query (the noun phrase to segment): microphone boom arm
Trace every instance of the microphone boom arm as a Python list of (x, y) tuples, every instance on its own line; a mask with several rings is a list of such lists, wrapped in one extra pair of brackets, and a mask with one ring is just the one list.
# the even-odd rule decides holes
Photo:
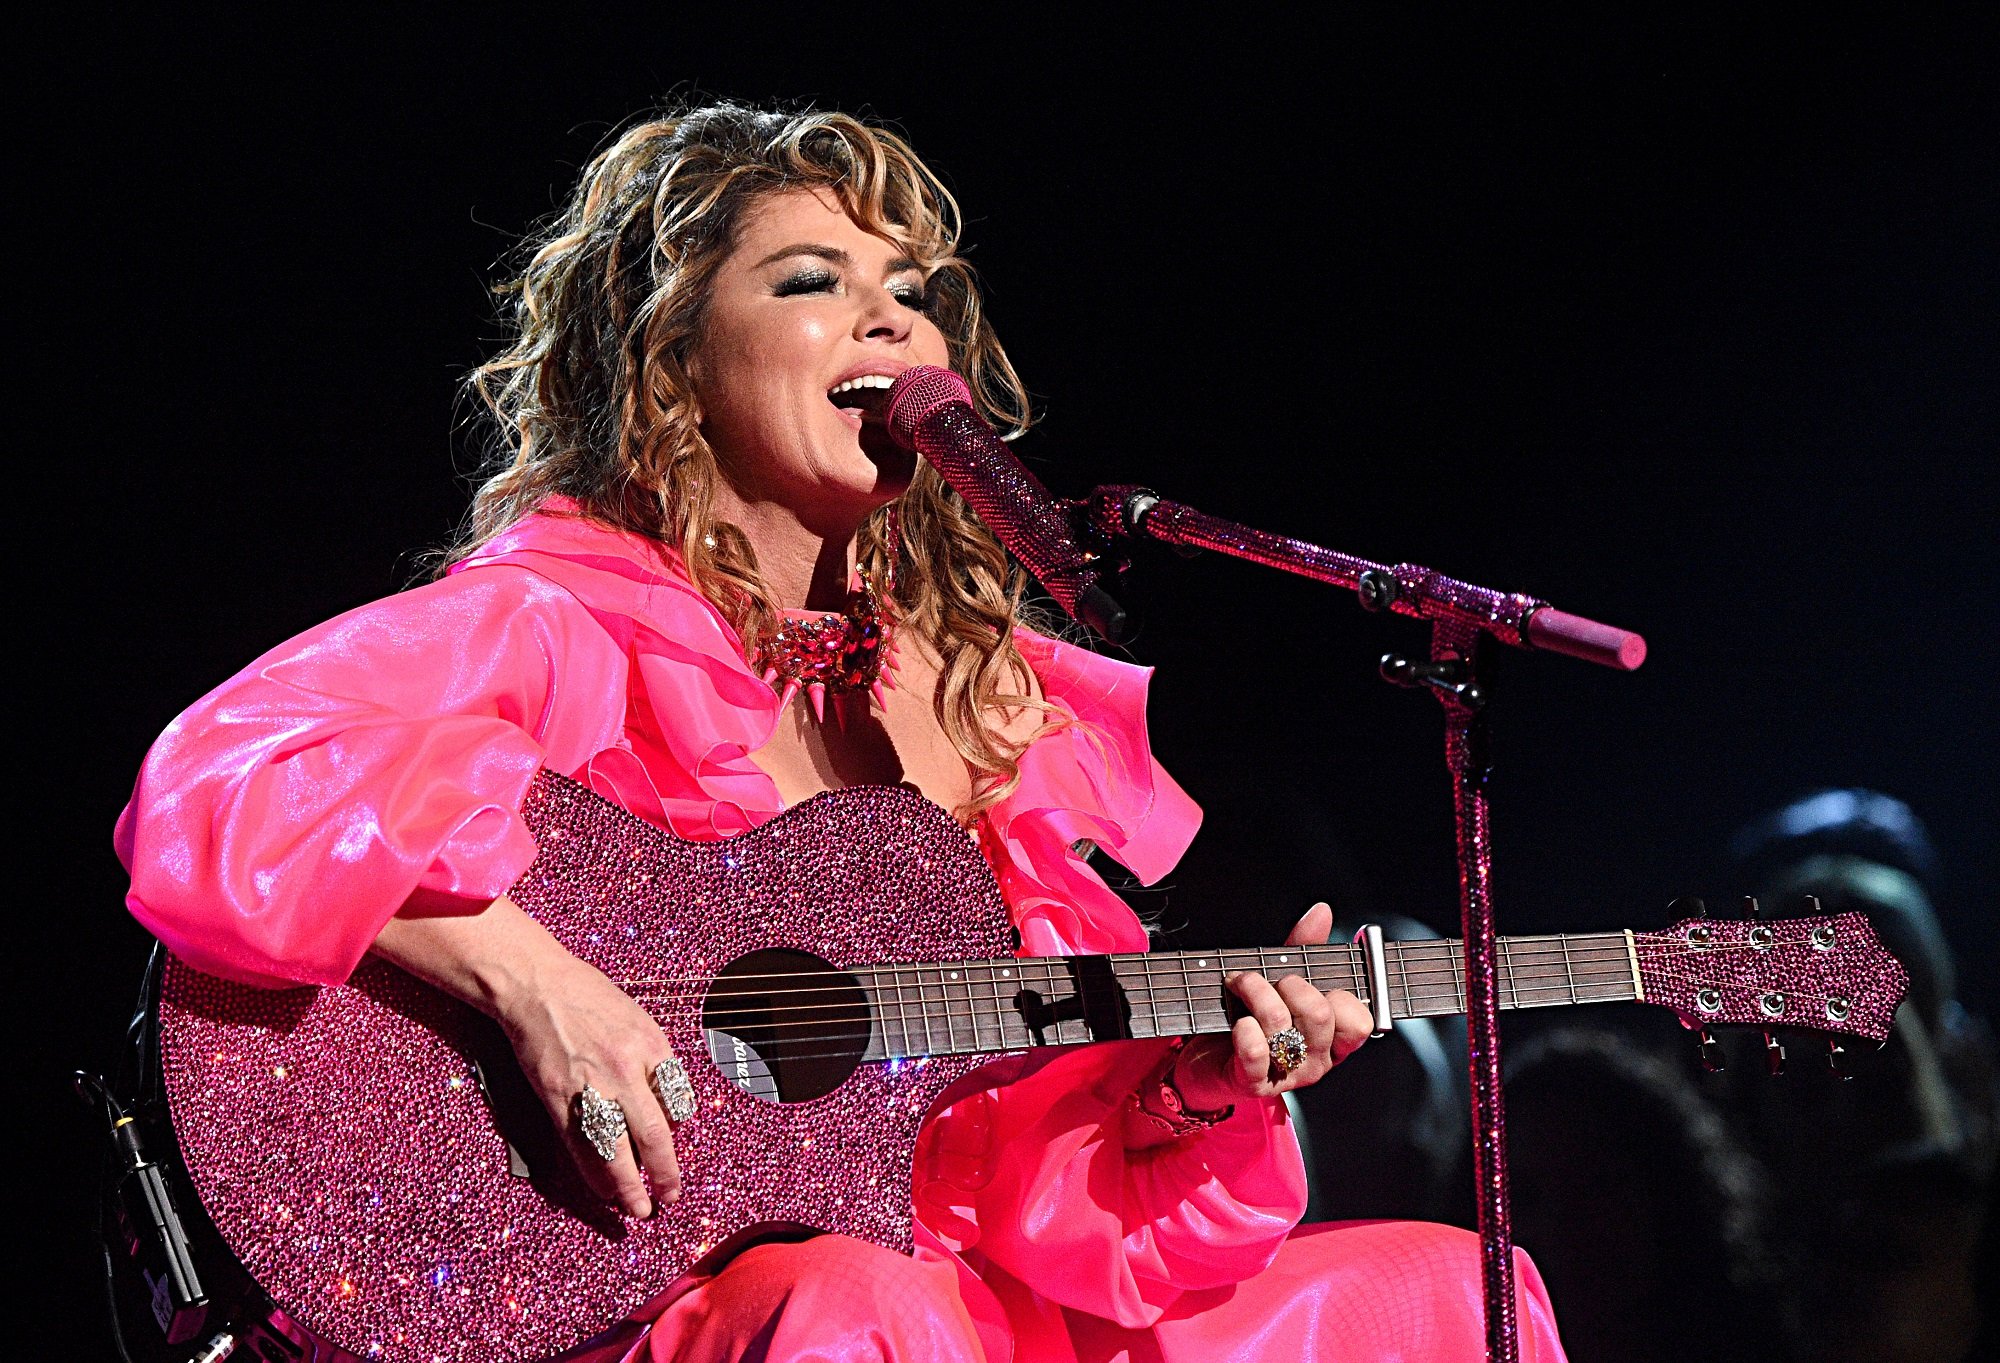
[(1509, 645), (1559, 653), (1622, 671), (1635, 670), (1644, 660), (1647, 648), (1641, 635), (1557, 610), (1538, 598), (1480, 587), (1413, 564), (1386, 565), (1212, 516), (1136, 485), (1108, 485), (1095, 488), (1078, 507), (1089, 528), (1107, 540), (1145, 538), (1179, 548), (1207, 549), (1356, 591), (1364, 608), (1471, 627)]

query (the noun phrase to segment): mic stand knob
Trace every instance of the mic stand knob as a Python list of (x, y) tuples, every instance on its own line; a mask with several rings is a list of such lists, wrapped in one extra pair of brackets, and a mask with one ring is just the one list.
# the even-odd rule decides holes
[(1370, 569), (1361, 573), (1355, 582), (1360, 604), (1366, 611), (1379, 612), (1392, 607), (1400, 595), (1400, 584), (1392, 573), (1378, 569)]
[(1413, 661), (1394, 654), (1384, 654), (1379, 663), (1379, 671), (1384, 680), (1402, 687), (1428, 686), (1453, 697), (1467, 709), (1476, 711), (1485, 704), (1485, 693), (1472, 678), (1469, 664), (1463, 659), (1456, 658), (1437, 661)]

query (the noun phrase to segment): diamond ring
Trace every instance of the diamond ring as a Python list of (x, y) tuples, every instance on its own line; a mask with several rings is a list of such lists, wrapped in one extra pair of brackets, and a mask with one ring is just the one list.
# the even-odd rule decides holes
[(670, 1055), (655, 1066), (652, 1075), (652, 1088), (671, 1122), (678, 1124), (686, 1121), (693, 1116), (697, 1105), (695, 1091), (684, 1067), (674, 1056)]
[(580, 1131), (598, 1155), (606, 1162), (614, 1162), (618, 1154), (618, 1142), (627, 1134), (628, 1126), (626, 1116), (618, 1102), (603, 1095), (587, 1084), (575, 1098)]

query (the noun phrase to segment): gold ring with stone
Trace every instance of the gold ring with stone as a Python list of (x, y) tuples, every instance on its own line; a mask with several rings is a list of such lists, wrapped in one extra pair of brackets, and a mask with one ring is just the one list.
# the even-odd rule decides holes
[(1268, 1039), (1270, 1051), (1270, 1067), (1275, 1080), (1282, 1080), (1302, 1065), (1307, 1057), (1307, 1044), (1301, 1032), (1296, 1027), (1287, 1027), (1271, 1035)]

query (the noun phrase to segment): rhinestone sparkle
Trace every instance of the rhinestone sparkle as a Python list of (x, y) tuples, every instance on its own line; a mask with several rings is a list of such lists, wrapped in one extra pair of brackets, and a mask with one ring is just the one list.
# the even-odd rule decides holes
[(504, 1039), (486, 1018), (371, 956), (343, 987), (270, 991), (225, 982), (170, 961), (159, 1015), (170, 1108), (200, 1202), (244, 1267), (297, 1324), (348, 1353), (394, 1360), (530, 1360), (568, 1350), (633, 1314), (712, 1253), (731, 1252), (770, 1222), (835, 1229), (900, 1251), (910, 1248), (912, 1156), (919, 1126), (941, 1093), (985, 1061), (951, 1054), (898, 1068), (866, 1062), (823, 1098), (790, 1104), (748, 1096), (711, 1062), (701, 1025), (702, 995), (721, 967), (755, 950), (785, 947), (846, 967), (876, 962), (991, 958), (1010, 954), (1005, 909), (986, 862), (946, 812), (907, 789), (863, 786), (805, 801), (751, 832), (723, 843), (687, 843), (640, 821), (572, 781), (543, 772), (523, 808), (542, 850), (510, 895), (579, 955), (619, 982), (672, 981), (666, 989), (626, 986), (661, 1022), (700, 1108), (675, 1134), (684, 1195), (648, 1221), (623, 1221), (592, 1195), (566, 1160), (531, 1165), (533, 1178), (515, 1176), (481, 1082), (450, 1087), (449, 1076), (511, 1065)]

